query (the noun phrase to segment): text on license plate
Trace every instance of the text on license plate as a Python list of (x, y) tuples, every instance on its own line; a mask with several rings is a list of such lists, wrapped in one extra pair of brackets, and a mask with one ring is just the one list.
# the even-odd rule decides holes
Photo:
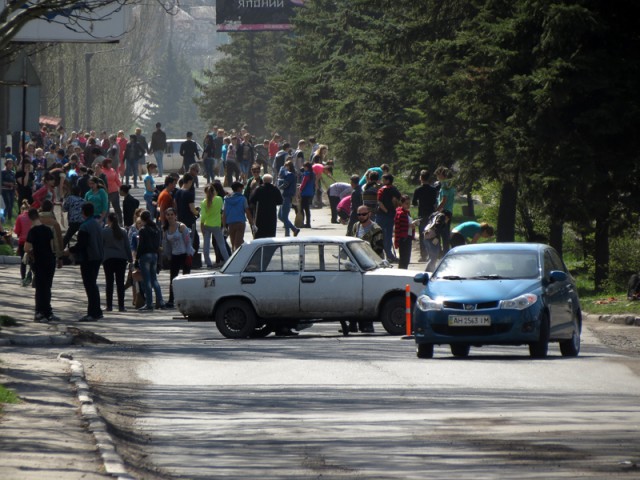
[(491, 324), (491, 320), (490, 316), (472, 316), (450, 315), (448, 318), (448, 326), (490, 326)]

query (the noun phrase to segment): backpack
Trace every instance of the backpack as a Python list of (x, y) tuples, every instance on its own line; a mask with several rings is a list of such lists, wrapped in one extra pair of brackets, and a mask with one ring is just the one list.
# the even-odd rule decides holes
[(628, 284), (628, 291), (627, 296), (628, 300), (640, 300), (640, 274), (633, 274), (630, 278)]
[(428, 222), (424, 230), (424, 236), (425, 240), (432, 240), (438, 237), (440, 230), (445, 223), (445, 215), (440, 212), (435, 212), (428, 218)]

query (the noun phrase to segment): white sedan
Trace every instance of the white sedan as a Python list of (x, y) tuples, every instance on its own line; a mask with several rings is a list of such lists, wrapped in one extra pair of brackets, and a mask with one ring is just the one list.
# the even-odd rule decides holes
[[(244, 244), (234, 253), (220, 270), (178, 276), (173, 283), (176, 306), (183, 316), (191, 320), (215, 320), (218, 329), (226, 338), (241, 338), (267, 335), (282, 325), (301, 324), (323, 321), (378, 320), (389, 334), (399, 335), (405, 333), (405, 286), (416, 287), (414, 277), (419, 271), (392, 268), (373, 251), (368, 243), (353, 237), (319, 237), (258, 239)], [(415, 295), (411, 293), (411, 305), (415, 300)]]

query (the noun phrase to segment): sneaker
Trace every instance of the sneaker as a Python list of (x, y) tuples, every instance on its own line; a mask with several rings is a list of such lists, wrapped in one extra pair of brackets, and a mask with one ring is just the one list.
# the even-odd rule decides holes
[(154, 308), (156, 309), (163, 310), (167, 309), (166, 303), (161, 303), (163, 304), (156, 304)]
[(48, 321), (59, 322), (62, 320), (59, 317), (52, 313), (47, 317)]
[(85, 315), (78, 320), (80, 322), (93, 322), (99, 320), (89, 315)]
[(141, 312), (152, 311), (155, 309), (151, 306), (144, 305), (144, 306), (137, 309), (137, 311)]
[(36, 313), (34, 317), (34, 322), (39, 323), (44, 323), (49, 321), (44, 315), (40, 313)]

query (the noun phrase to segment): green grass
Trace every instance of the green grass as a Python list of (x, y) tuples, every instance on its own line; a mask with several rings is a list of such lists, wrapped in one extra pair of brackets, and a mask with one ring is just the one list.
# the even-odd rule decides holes
[(590, 314), (607, 315), (620, 315), (624, 314), (640, 316), (640, 301), (631, 301), (627, 300), (626, 291), (617, 294), (609, 295), (579, 295), (582, 311)]
[(16, 393), (0, 384), (0, 406), (3, 404), (18, 403), (19, 399)]

